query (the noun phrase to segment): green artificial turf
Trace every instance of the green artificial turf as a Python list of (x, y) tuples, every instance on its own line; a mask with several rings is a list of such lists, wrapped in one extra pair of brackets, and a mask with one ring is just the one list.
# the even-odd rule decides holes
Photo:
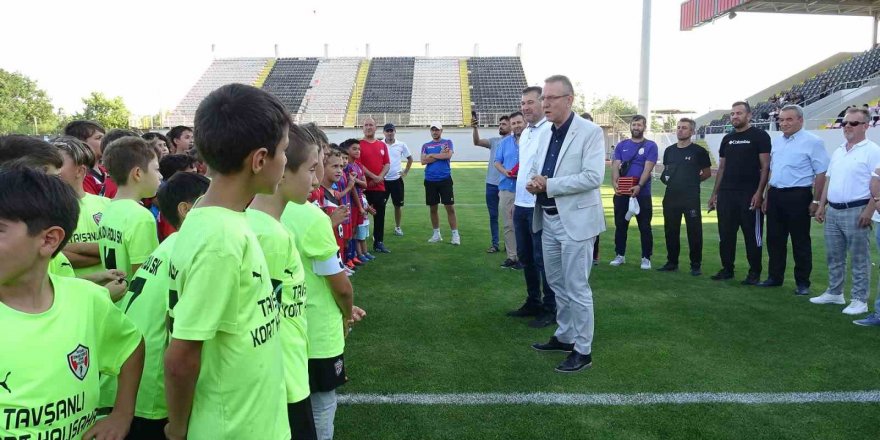
[[(688, 248), (682, 224), (682, 272), (672, 273), (639, 270), (639, 234), (634, 220), (630, 227), (627, 264), (617, 268), (607, 265), (613, 256), (613, 223), (610, 185), (602, 189), (608, 230), (600, 236), (601, 263), (591, 274), (596, 319), (592, 369), (571, 376), (552, 371), (565, 355), (536, 353), (529, 344), (548, 339), (555, 328), (531, 329), (526, 319), (508, 318), (504, 313), (520, 306), (526, 297), (522, 272), (500, 268), (505, 253), (485, 254), (490, 243), (484, 195), (485, 164), (456, 164), (453, 171), (461, 247), (448, 244), (451, 234), (441, 207), (442, 244), (426, 243), (431, 234), (420, 169), (414, 168), (407, 180), (402, 237), (393, 236), (393, 208), (388, 203), (385, 244), (393, 253), (380, 256), (354, 276), (355, 301), (369, 316), (354, 328), (346, 346), (346, 367), (350, 382), (340, 389), (340, 394), (549, 392), (554, 393), (789, 392), (878, 390), (880, 386), (880, 329), (854, 326), (839, 306), (819, 306), (794, 295), (790, 252), (784, 287), (764, 289), (739, 285), (748, 268), (741, 239), (738, 247), (736, 280), (715, 283), (708, 277), (720, 269), (716, 215), (704, 213), (703, 277), (693, 277), (687, 272)], [(859, 403), (758, 405), (712, 404), (599, 407), (524, 405), (449, 406), (341, 404), (336, 416), (337, 438), (377, 439), (460, 438), (486, 439), (639, 438), (851, 438), (876, 436), (880, 405)], [(821, 225), (813, 223), (813, 295), (821, 293), (828, 284)], [(664, 185), (654, 180), (654, 269), (666, 262), (661, 203)], [(703, 182), (704, 207), (714, 181)], [(873, 273), (871, 303), (875, 297), (877, 273)]]

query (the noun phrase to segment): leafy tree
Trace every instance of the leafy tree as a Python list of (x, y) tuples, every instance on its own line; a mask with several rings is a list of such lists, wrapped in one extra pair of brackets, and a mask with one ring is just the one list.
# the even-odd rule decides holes
[(83, 112), (75, 114), (73, 119), (84, 119), (97, 121), (107, 129), (118, 128), (129, 128), (129, 121), (130, 113), (121, 97), (107, 98), (102, 92), (92, 92), (89, 96), (82, 99), (84, 106)]
[(592, 104), (592, 112), (594, 116), (598, 114), (607, 114), (616, 116), (627, 122), (631, 116), (638, 114), (638, 110), (636, 105), (618, 96), (607, 96), (606, 98), (594, 100)]
[(57, 118), (53, 111), (53, 107), (46, 92), (38, 87), (36, 82), (21, 74), (10, 72), (0, 69), (0, 133), (32, 133), (36, 131), (40, 133), (49, 133), (54, 131), (57, 125)]

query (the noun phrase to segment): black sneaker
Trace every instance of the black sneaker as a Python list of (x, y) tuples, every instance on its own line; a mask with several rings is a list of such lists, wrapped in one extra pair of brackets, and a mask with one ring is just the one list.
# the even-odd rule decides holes
[(525, 267), (524, 266), (521, 262), (517, 261), (511, 267), (510, 265), (510, 269), (517, 270), (521, 270)]
[(513, 317), (535, 317), (541, 315), (541, 309), (537, 307), (533, 307), (525, 305), (520, 307), (520, 308), (506, 313), (506, 316)]
[(555, 310), (551, 312), (544, 312), (539, 315), (532, 321), (528, 323), (528, 326), (532, 328), (543, 328), (551, 325), (556, 323), (556, 315)]
[(574, 373), (591, 367), (592, 363), (591, 354), (582, 354), (576, 351), (572, 351), (566, 359), (554, 369), (556, 372), (565, 373)]
[(723, 269), (719, 271), (719, 272), (712, 276), (710, 278), (715, 281), (719, 281), (728, 280), (734, 278), (734, 274), (732, 271), (728, 271)]
[(756, 285), (761, 282), (760, 281), (760, 276), (757, 274), (750, 273), (747, 277), (747, 278), (742, 281), (741, 282), (742, 285)]
[(552, 336), (548, 342), (543, 344), (541, 343), (536, 343), (531, 346), (536, 350), (543, 352), (572, 352), (574, 348), (574, 343), (563, 343), (558, 340), (555, 336)]
[(372, 249), (376, 252), (383, 253), (391, 253), (391, 251), (387, 249), (383, 243), (384, 242), (378, 242), (374, 244), (374, 248)]
[(657, 269), (657, 271), (664, 272), (673, 272), (678, 271), (678, 265), (676, 265), (668, 262), (661, 267)]
[(690, 274), (693, 276), (701, 276), (702, 274), (701, 267), (699, 266), (691, 266)]
[(500, 266), (504, 268), (512, 268), (516, 263), (516, 262), (508, 258), (500, 265)]

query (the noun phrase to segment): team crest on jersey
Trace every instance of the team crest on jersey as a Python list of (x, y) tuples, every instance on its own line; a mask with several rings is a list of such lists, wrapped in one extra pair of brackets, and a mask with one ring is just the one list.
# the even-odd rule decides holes
[(96, 225), (99, 224), (102, 217), (102, 213), (99, 212), (94, 214), (93, 215), (92, 217), (96, 224)]
[(334, 364), (336, 375), (339, 376), (342, 374), (343, 366), (343, 360), (339, 359)]
[(87, 374), (90, 363), (89, 349), (83, 345), (79, 344), (72, 352), (67, 355), (68, 364), (72, 372), (79, 380), (83, 380)]

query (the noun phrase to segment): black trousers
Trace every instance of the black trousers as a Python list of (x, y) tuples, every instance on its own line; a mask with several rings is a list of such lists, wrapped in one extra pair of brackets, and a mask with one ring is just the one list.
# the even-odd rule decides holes
[[(646, 195), (640, 195), (637, 199), (640, 207), (640, 211), (636, 218), (640, 234), (642, 252), (641, 257), (650, 259), (653, 252), (653, 235), (651, 227), (651, 222), (653, 215), (652, 201), (650, 196)], [(630, 196), (620, 196), (613, 196), (615, 231), (615, 250), (617, 255), (625, 256), (627, 243), (629, 221), (625, 220), (625, 216), (629, 208)]]
[(701, 267), (703, 241), (699, 194), (694, 197), (684, 197), (678, 194), (667, 194), (663, 200), (664, 229), (667, 251), (667, 263), (679, 265), (681, 219), (684, 215), (689, 250), (690, 264), (693, 269)]
[(374, 245), (384, 241), (384, 235), (385, 215), (387, 200), (387, 195), (385, 191), (365, 191), (364, 193), (368, 204), (372, 206), (376, 211), (376, 213), (373, 217), (373, 231)]
[(797, 286), (810, 287), (809, 279), (812, 269), (812, 256), (810, 232), (811, 220), (809, 209), (813, 199), (811, 187), (778, 189), (771, 187), (768, 192), (767, 211), (767, 248), (769, 259), (769, 278), (778, 281), (784, 281), (787, 256), (788, 238), (791, 237), (792, 249), (794, 260), (794, 275)]
[(750, 191), (724, 190), (719, 192), (717, 199), (718, 228), (720, 238), (719, 251), (723, 270), (733, 272), (735, 267), (735, 261), (737, 238), (738, 231), (742, 230), (749, 267), (749, 274), (760, 276), (762, 271), (763, 215), (760, 208), (750, 209), (750, 205), (754, 192)]

